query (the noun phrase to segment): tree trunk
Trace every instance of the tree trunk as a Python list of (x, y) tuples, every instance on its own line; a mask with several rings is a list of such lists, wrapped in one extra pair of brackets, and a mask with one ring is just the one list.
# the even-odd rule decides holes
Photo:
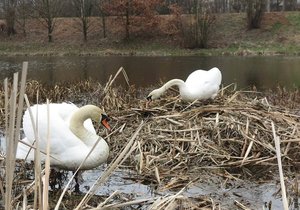
[(87, 35), (88, 25), (87, 20), (83, 20), (83, 30), (84, 42), (87, 42)]
[(5, 14), (6, 23), (7, 35), (10, 36), (16, 34), (15, 25), (15, 8), (11, 7), (13, 6), (8, 6), (6, 9), (6, 16)]
[(48, 42), (51, 42), (49, 43), (53, 42), (52, 32), (50, 31), (52, 31), (51, 28), (48, 28)]
[(127, 0), (126, 7), (126, 20), (125, 29), (126, 33), (125, 38), (128, 39), (130, 38), (130, 34), (129, 30), (130, 24), (129, 17), (130, 15), (129, 12), (130, 14), (129, 9), (129, 1), (131, 0)]
[(267, 0), (266, 5), (266, 11), (269, 12), (270, 12), (270, 0)]
[(199, 16), (200, 16), (199, 12), (200, 8), (200, 4), (199, 0), (197, 0), (196, 11), (196, 15), (195, 20), (196, 18), (195, 23), (195, 36), (196, 46), (199, 46)]
[(52, 31), (53, 33), (53, 22), (51, 18), (50, 17), (47, 21), (48, 35), (48, 42), (51, 42), (49, 43), (53, 42)]
[(261, 23), (264, 12), (266, 7), (265, 2), (265, 0), (252, 0), (247, 2), (247, 19), (248, 29), (260, 28)]
[(106, 38), (106, 21), (105, 16), (106, 15), (102, 14), (102, 23), (103, 33), (103, 37)]

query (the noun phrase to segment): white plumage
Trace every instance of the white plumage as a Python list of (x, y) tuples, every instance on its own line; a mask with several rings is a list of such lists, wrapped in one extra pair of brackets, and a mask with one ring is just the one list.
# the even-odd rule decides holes
[[(86, 157), (97, 140), (100, 139), (97, 145), (84, 164), (81, 168), (83, 170), (90, 169), (99, 166), (107, 160), (109, 153), (109, 148), (105, 140), (101, 137), (97, 135), (91, 120), (99, 122), (99, 120), (108, 126), (106, 123), (107, 118), (104, 112), (99, 107), (92, 105), (87, 105), (80, 108), (73, 104), (64, 103), (58, 104), (51, 103), (53, 104), (49, 104), (50, 120), (50, 156), (52, 157), (50, 161), (51, 166), (61, 169), (75, 171)], [(34, 120), (34, 124), (37, 125), (39, 144), (40, 149), (42, 152), (46, 152), (47, 139), (47, 131), (48, 127), (47, 122), (47, 104), (35, 105), (30, 108), (32, 112)], [(33, 145), (35, 138), (33, 127), (28, 109), (27, 109), (23, 117), (23, 126), (25, 137), (22, 141), (29, 145)], [(17, 158), (24, 159), (27, 155), (30, 148), (19, 142), (17, 150)], [(33, 160), (34, 158), (33, 148), (26, 159)], [(41, 152), (41, 159), (45, 160), (45, 155)]]
[(205, 70), (197, 70), (191, 73), (188, 77), (185, 82), (179, 79), (173, 79), (164, 84), (161, 88), (156, 89), (151, 92), (147, 97), (148, 100), (153, 100), (158, 98), (168, 89), (172, 86), (177, 85), (179, 89), (181, 98), (186, 101), (193, 101), (197, 99), (201, 100), (210, 99), (214, 99), (217, 95), (222, 79), (222, 74), (218, 68), (215, 67), (207, 71)]

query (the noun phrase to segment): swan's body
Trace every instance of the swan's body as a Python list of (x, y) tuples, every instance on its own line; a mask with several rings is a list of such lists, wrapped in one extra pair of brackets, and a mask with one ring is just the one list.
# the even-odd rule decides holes
[(214, 99), (217, 95), (222, 78), (221, 71), (215, 67), (207, 71), (203, 70), (197, 70), (191, 73), (188, 77), (185, 82), (179, 79), (173, 79), (164, 84), (161, 88), (156, 89), (151, 92), (147, 97), (148, 100), (158, 99), (164, 92), (172, 86), (176, 85), (179, 89), (181, 98), (186, 101), (193, 101), (199, 99), (199, 100)]
[[(86, 157), (98, 139), (100, 140), (81, 168), (83, 170), (90, 169), (99, 166), (107, 160), (109, 153), (109, 147), (104, 139), (97, 135), (92, 123), (91, 119), (98, 122), (103, 120), (105, 113), (98, 107), (91, 105), (87, 105), (80, 108), (77, 107), (73, 104), (61, 103), (63, 104), (49, 104), (50, 120), (50, 154), (51, 158), (50, 165), (60, 169), (75, 171)], [(37, 125), (39, 140), (39, 147), (42, 152), (46, 152), (47, 138), (47, 131), (48, 127), (47, 122), (47, 104), (35, 105), (31, 107), (34, 120)], [(33, 145), (35, 138), (30, 116), (28, 109), (23, 116), (23, 128), (26, 137), (21, 140), (29, 145)], [(29, 151), (29, 147), (19, 142), (17, 150), (17, 158), (21, 159), (25, 159)], [(32, 148), (26, 160), (34, 160), (34, 153)], [(41, 152), (41, 159), (45, 160), (45, 155)], [(36, 117), (38, 114), (38, 120)]]

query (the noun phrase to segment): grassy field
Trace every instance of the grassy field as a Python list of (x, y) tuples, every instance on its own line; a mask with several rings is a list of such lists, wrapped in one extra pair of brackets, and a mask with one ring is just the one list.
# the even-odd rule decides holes
[(102, 36), (100, 19), (92, 18), (87, 44), (83, 42), (81, 33), (78, 26), (79, 21), (71, 18), (61, 18), (57, 19), (57, 25), (53, 33), (54, 43), (47, 43), (47, 31), (39, 21), (32, 19), (27, 21), (26, 26), (26, 37), (21, 32), (13, 37), (7, 38), (5, 34), (0, 34), (0, 38), (3, 40), (0, 44), (0, 55), (4, 56), (25, 55), (87, 55), (144, 55), (149, 56), (164, 55), (168, 56), (177, 55), (237, 55), (241, 56), (254, 55), (299, 55), (300, 49), (300, 12), (281, 12), (277, 13), (266, 13), (263, 20), (261, 29), (247, 30), (246, 25), (245, 13), (216, 14), (216, 23), (212, 28), (209, 40), (209, 49), (188, 49), (183, 47), (182, 37), (178, 34), (167, 34), (165, 31), (165, 24), (169, 17), (162, 17), (162, 23), (160, 29), (159, 35), (149, 38), (133, 38), (129, 41), (123, 41), (123, 27), (114, 19), (109, 20), (108, 38), (101, 38)]

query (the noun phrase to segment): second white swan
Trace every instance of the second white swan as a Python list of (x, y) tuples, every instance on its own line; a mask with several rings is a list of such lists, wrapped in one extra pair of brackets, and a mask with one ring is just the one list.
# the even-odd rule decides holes
[(199, 99), (199, 100), (214, 99), (217, 95), (222, 79), (222, 75), (220, 71), (217, 67), (215, 67), (207, 71), (205, 70), (197, 70), (191, 73), (188, 77), (185, 82), (180, 79), (173, 79), (169, 81), (159, 88), (154, 90), (147, 96), (147, 100), (150, 101), (159, 98), (166, 90), (175, 85), (178, 86), (181, 98), (186, 101), (193, 101)]

